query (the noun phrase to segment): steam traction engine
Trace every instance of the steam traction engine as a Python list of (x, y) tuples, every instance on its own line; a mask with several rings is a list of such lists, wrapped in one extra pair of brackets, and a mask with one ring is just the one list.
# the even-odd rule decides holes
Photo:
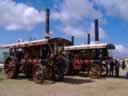
[(111, 59), (111, 53), (110, 55), (111, 51), (109, 50), (115, 49), (115, 46), (112, 44), (88, 44), (90, 45), (85, 45), (69, 46), (65, 47), (65, 49), (64, 49), (66, 53), (67, 55), (68, 53), (69, 63), (69, 64), (67, 68), (67, 74), (77, 74), (81, 72), (87, 72), (89, 76), (89, 77), (94, 78), (96, 78), (102, 76), (102, 77), (107, 76), (108, 72), (108, 65), (111, 61), (112, 57)]
[(59, 73), (58, 71), (60, 71), (56, 65), (57, 63), (61, 63), (60, 62), (59, 60), (61, 60), (61, 62), (65, 62), (61, 59), (57, 59), (59, 57), (57, 56), (63, 57), (62, 53), (64, 46), (67, 46), (71, 44), (71, 42), (62, 38), (53, 38), (54, 39), (35, 40), (37, 41), (26, 42), (14, 44), (6, 45), (0, 47), (3, 48), (9, 48), (10, 50), (10, 54), (5, 61), (4, 68), (5, 73), (7, 78), (11, 79), (13, 78), (17, 78), (17, 76), (21, 73), (26, 75), (27, 76), (32, 76), (32, 79), (37, 83), (44, 83), (42, 82), (46, 79), (55, 80), (59, 80), (63, 78)]

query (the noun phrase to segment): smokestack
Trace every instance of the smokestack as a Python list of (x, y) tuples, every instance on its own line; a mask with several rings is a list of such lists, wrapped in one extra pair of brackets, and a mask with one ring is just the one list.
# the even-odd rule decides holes
[(45, 33), (45, 39), (49, 39), (50, 37), (49, 29), (50, 27), (50, 10), (48, 9), (46, 9), (46, 26), (45, 30), (46, 28)]
[(90, 33), (88, 33), (88, 39), (87, 44), (90, 44)]
[(74, 37), (73, 35), (71, 39), (72, 45), (74, 45)]
[(99, 24), (98, 19), (95, 19), (94, 23), (95, 21), (95, 42), (98, 43), (99, 43)]

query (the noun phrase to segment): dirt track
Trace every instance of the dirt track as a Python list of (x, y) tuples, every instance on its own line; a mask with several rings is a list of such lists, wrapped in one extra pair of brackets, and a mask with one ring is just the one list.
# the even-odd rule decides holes
[(24, 78), (19, 78), (19, 80), (1, 80), (0, 83), (0, 96), (128, 96), (128, 80), (125, 79), (121, 77), (117, 79), (115, 78), (97, 79), (92, 80), (86, 77), (82, 77), (72, 76), (74, 77), (69, 76), (71, 77), (66, 77), (65, 82), (56, 82), (58, 83), (50, 82), (46, 82), (45, 84), (39, 85), (34, 83), (34, 82)]

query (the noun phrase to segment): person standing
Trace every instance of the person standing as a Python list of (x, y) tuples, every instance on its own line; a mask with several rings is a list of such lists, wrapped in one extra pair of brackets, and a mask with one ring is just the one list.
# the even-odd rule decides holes
[(69, 69), (70, 63), (69, 57), (67, 53), (65, 53), (64, 56), (65, 66), (65, 70), (64, 74), (68, 75), (67, 74), (69, 73)]
[(122, 69), (124, 70), (126, 67), (125, 62), (126, 61), (122, 60)]
[(119, 70), (120, 64), (116, 59), (115, 61), (115, 77), (119, 77)]
[(111, 59), (110, 65), (109, 76), (112, 76), (113, 78), (114, 74), (114, 61)]

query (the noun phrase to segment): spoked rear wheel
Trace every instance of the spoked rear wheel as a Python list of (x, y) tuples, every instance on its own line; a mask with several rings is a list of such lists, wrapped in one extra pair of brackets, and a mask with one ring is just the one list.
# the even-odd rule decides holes
[(9, 79), (13, 79), (17, 77), (18, 73), (18, 65), (13, 57), (8, 57), (5, 61), (4, 67), (4, 71), (6, 75), (7, 78)]
[(40, 65), (36, 65), (38, 66), (35, 66), (33, 74), (33, 78), (34, 82), (39, 83), (37, 84), (42, 84), (44, 81), (44, 66)]
[(93, 64), (89, 67), (88, 72), (88, 74), (90, 78), (99, 78), (100, 76), (101, 69), (99, 65), (97, 64)]

